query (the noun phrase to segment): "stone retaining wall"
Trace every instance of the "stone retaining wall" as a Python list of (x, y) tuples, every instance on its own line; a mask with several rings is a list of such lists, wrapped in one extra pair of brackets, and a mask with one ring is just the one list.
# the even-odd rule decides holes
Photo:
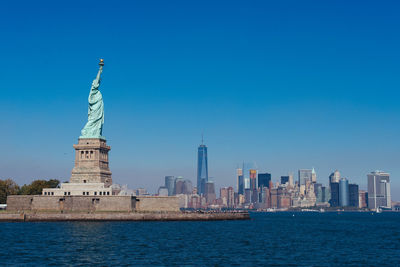
[(51, 196), (38, 195), (32, 196), (20, 195), (22, 196), (14, 195), (12, 196), (8, 196), (7, 201), (7, 211), (61, 211), (65, 212), (74, 211), (92, 212), (97, 211), (105, 211), (130, 212), (135, 210), (136, 202), (136, 198), (129, 196)]
[(25, 195), (11, 195), (7, 197), (7, 210), (16, 211), (31, 210), (32, 206), (33, 198), (35, 196)]
[(61, 211), (66, 212), (73, 211), (92, 212), (101, 211), (124, 212), (133, 212), (131, 211), (148, 212), (160, 211), (167, 212), (175, 212), (179, 211), (179, 205), (178, 198), (173, 196), (169, 197), (151, 196), (141, 196), (137, 197), (133, 196), (56, 196), (36, 195), (32, 196), (28, 195), (12, 195), (7, 197), (7, 211)]
[(45, 213), (23, 213), (19, 214), (15, 213), (0, 213), (0, 222), (9, 221), (29, 222), (44, 221), (201, 221), (224, 220), (246, 220), (250, 219), (249, 213), (245, 212), (235, 213), (186, 213), (182, 212), (148, 213), (131, 212), (127, 213)]
[(138, 196), (137, 199), (136, 206), (136, 210), (140, 212), (141, 211), (165, 211), (176, 212), (180, 210), (179, 205), (179, 200), (177, 197), (173, 196), (165, 197), (167, 196)]

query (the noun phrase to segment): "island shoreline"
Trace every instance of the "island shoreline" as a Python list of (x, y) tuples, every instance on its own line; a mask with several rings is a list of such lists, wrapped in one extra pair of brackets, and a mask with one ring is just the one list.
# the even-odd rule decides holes
[(119, 212), (115, 213), (48, 213), (42, 212), (34, 213), (0, 213), (0, 222), (48, 222), (77, 221), (93, 222), (96, 221), (168, 221), (209, 221), (232, 220), (249, 220), (250, 216), (248, 212), (223, 212), (199, 213), (195, 212), (191, 213), (180, 212), (150, 213), (141, 213), (137, 212), (123, 213)]

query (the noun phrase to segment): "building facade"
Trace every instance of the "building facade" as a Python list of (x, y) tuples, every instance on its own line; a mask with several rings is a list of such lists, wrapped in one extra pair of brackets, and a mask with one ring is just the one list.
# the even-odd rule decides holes
[(354, 207), (359, 207), (359, 186), (356, 184), (349, 184), (349, 206)]
[(332, 207), (338, 207), (339, 205), (339, 183), (335, 182), (331, 183), (330, 184), (330, 190), (331, 194), (330, 205)]
[(174, 189), (174, 194), (176, 195), (180, 194), (184, 194), (184, 178), (182, 176), (178, 176), (178, 178), (177, 176), (175, 180), (174, 184), (175, 182)]
[(382, 171), (375, 171), (367, 175), (368, 181), (368, 207), (371, 209), (376, 209), (381, 207), (386, 208), (391, 208), (390, 180), (390, 174)]
[(258, 174), (257, 170), (253, 169), (251, 169), (250, 172), (250, 189), (254, 190), (257, 189), (257, 172)]
[(200, 195), (205, 193), (205, 186), (208, 181), (208, 160), (207, 149), (206, 145), (202, 144), (198, 147), (198, 155), (197, 176), (197, 186), (198, 194), (200, 194)]
[(341, 178), (339, 182), (339, 206), (344, 207), (349, 206), (349, 184), (347, 179), (345, 178)]
[(258, 187), (260, 188), (264, 187), (268, 188), (270, 187), (271, 175), (270, 173), (259, 173), (258, 176)]
[(313, 170), (309, 169), (300, 169), (298, 172), (298, 182), (300, 186), (303, 185), (305, 185), (307, 181), (312, 181), (312, 174)]
[(314, 168), (312, 168), (311, 177), (311, 181), (312, 183), (316, 183), (317, 179), (317, 175)]
[(368, 206), (368, 192), (367, 192), (363, 190), (359, 190), (359, 208), (367, 208)]
[(238, 193), (243, 195), (244, 193), (244, 185), (243, 170), (242, 168), (238, 168), (236, 169), (237, 183), (237, 191)]
[(228, 195), (227, 204), (228, 208), (234, 208), (234, 204), (235, 204), (234, 202), (235, 198), (234, 191), (233, 187), (228, 187)]
[(183, 183), (183, 194), (191, 194), (193, 193), (193, 189), (192, 182), (190, 180), (186, 179), (185, 179)]
[(175, 177), (173, 176), (165, 176), (165, 186), (168, 190), (168, 196), (172, 196), (174, 195), (175, 187)]
[(206, 182), (205, 190), (204, 194), (205, 194), (207, 204), (213, 204), (213, 203), (216, 199), (215, 187), (214, 182), (210, 181)]
[(340, 172), (337, 170), (335, 170), (329, 177), (329, 182), (332, 183), (339, 183), (340, 179)]
[(283, 185), (287, 183), (288, 185), (289, 183), (289, 178), (291, 177), (287, 176), (281, 176), (281, 184), (283, 184)]

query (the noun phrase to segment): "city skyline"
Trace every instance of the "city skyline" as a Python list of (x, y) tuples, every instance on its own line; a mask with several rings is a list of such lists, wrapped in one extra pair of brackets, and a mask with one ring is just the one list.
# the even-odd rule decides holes
[[(325, 179), (321, 178), (317, 180), (317, 174), (314, 167), (311, 169), (299, 169), (298, 172), (297, 182), (293, 181), (293, 173), (290, 172), (273, 180), (271, 173), (263, 173), (259, 171), (256, 163), (243, 162), (241, 166), (236, 169), (236, 188), (232, 184), (219, 187), (221, 191), (220, 197), (222, 198), (222, 189), (233, 188), (234, 192), (241, 195), (246, 198), (246, 189), (249, 190), (263, 190), (263, 187), (274, 188), (276, 183), (276, 189), (285, 184), (291, 188), (299, 186), (300, 191), (307, 190), (307, 183), (311, 183), (314, 187), (311, 190), (317, 194), (316, 199), (318, 203), (330, 203), (332, 207), (355, 206), (362, 205), (359, 192), (372, 192), (366, 200), (367, 205), (376, 208), (377, 204), (372, 205), (371, 199), (376, 199), (375, 190), (378, 190), (378, 197), (382, 203), (378, 202), (380, 206), (390, 207), (391, 201), (391, 194), (389, 178), (390, 174), (379, 170), (372, 171), (367, 174), (367, 188), (364, 188), (355, 183), (350, 183), (348, 178), (341, 176), (341, 173), (336, 169), (329, 175), (326, 183)], [(207, 146), (204, 144), (203, 135), (201, 144), (198, 148), (198, 165), (197, 188), (194, 192), (200, 196), (207, 195), (206, 191), (199, 189), (200, 181), (199, 171), (204, 168), (204, 161), (207, 165), (207, 154)], [(384, 182), (384, 189), (380, 189), (381, 186), (379, 181), (378, 189), (371, 187), (371, 180), (370, 175), (381, 174), (385, 175)], [(183, 177), (165, 176), (165, 187), (169, 187), (167, 184), (167, 178), (172, 178), (170, 184), (176, 184), (177, 179), (183, 179)], [(214, 182), (212, 182), (213, 193), (217, 191)], [(302, 190), (301, 186), (306, 186)], [(187, 179), (191, 183), (190, 179)]]
[(6, 26), (0, 46), (5, 53), (2, 58), (0, 77), (1, 82), (0, 117), (3, 152), (0, 156), (1, 179), (12, 178), (21, 185), (38, 178), (68, 180), (74, 158), (71, 144), (76, 142), (85, 120), (87, 89), (91, 81), (91, 65), (101, 57), (106, 59), (108, 69), (102, 86), (105, 99), (105, 135), (112, 146), (110, 156), (114, 178), (133, 188), (146, 187), (153, 193), (166, 175), (182, 176), (196, 184), (196, 148), (202, 131), (207, 138), (209, 172), (218, 188), (236, 184), (235, 167), (243, 162), (256, 162), (261, 172), (272, 173), (273, 181), (290, 172), (314, 167), (325, 185), (329, 174), (337, 168), (345, 177), (367, 189), (366, 175), (375, 169), (391, 173), (392, 200), (400, 199), (400, 144), (398, 134), (400, 127), (399, 87), (400, 37), (397, 30), (400, 24), (397, 18), (398, 3), (375, 4), (367, 1), (362, 6), (352, 3), (324, 3), (315, 2), (312, 9), (294, 1), (289, 5), (278, 3), (242, 3), (222, 2), (217, 5), (205, 1), (202, 6), (183, 2), (173, 7), (165, 4), (135, 3), (122, 8), (105, 4), (92, 6), (82, 3), (81, 8), (64, 10), (56, 3), (39, 7), (28, 3), (25, 9), (14, 3), (7, 3), (1, 11), (0, 21)]
[[(199, 183), (204, 190), (200, 191), (192, 186), (192, 182), (182, 177), (166, 176), (164, 185), (159, 186), (158, 196), (170, 196), (170, 192), (179, 199), (179, 204), (182, 209), (196, 210), (201, 209), (223, 210), (230, 209), (251, 209), (261, 211), (286, 211), (311, 208), (323, 212), (325, 208), (332, 210), (373, 210), (379, 213), (383, 210), (398, 210), (400, 202), (392, 201), (391, 195), (390, 174), (382, 171), (373, 171), (367, 175), (368, 183), (368, 190), (364, 190), (356, 183), (344, 177), (336, 170), (329, 175), (328, 186), (316, 178), (319, 177), (314, 169), (298, 169), (298, 180), (293, 183), (293, 174), (290, 173), (286, 176), (281, 176), (281, 180), (274, 183), (271, 179), (271, 173), (259, 173), (256, 165), (251, 163), (243, 163), (241, 168), (236, 168), (237, 180), (236, 190), (231, 186), (219, 187), (220, 196), (216, 194), (217, 190), (213, 181)], [(144, 189), (138, 189), (136, 195), (141, 196), (150, 194)], [(205, 146), (203, 142), (200, 147)]]
[(1, 39), (0, 86), (0, 208), (1, 264), (7, 266), (187, 266), (398, 266), (400, 247), (398, 235), (400, 227), (400, 23), (400, 1), (295, 0), (277, 1), (188, 0), (110, 1), (22, 1), (3, 1), (0, 10)]

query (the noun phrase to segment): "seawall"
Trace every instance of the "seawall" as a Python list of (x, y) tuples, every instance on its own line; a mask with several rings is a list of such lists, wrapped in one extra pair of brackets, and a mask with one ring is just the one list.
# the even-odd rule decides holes
[(0, 215), (0, 222), (44, 222), (67, 221), (205, 221), (228, 220), (250, 220), (249, 212), (238, 212), (192, 213), (179, 212), (149, 213), (132, 212), (124, 213), (119, 212), (99, 213), (39, 213), (41, 212), (33, 213), (14, 213), (2, 212)]

